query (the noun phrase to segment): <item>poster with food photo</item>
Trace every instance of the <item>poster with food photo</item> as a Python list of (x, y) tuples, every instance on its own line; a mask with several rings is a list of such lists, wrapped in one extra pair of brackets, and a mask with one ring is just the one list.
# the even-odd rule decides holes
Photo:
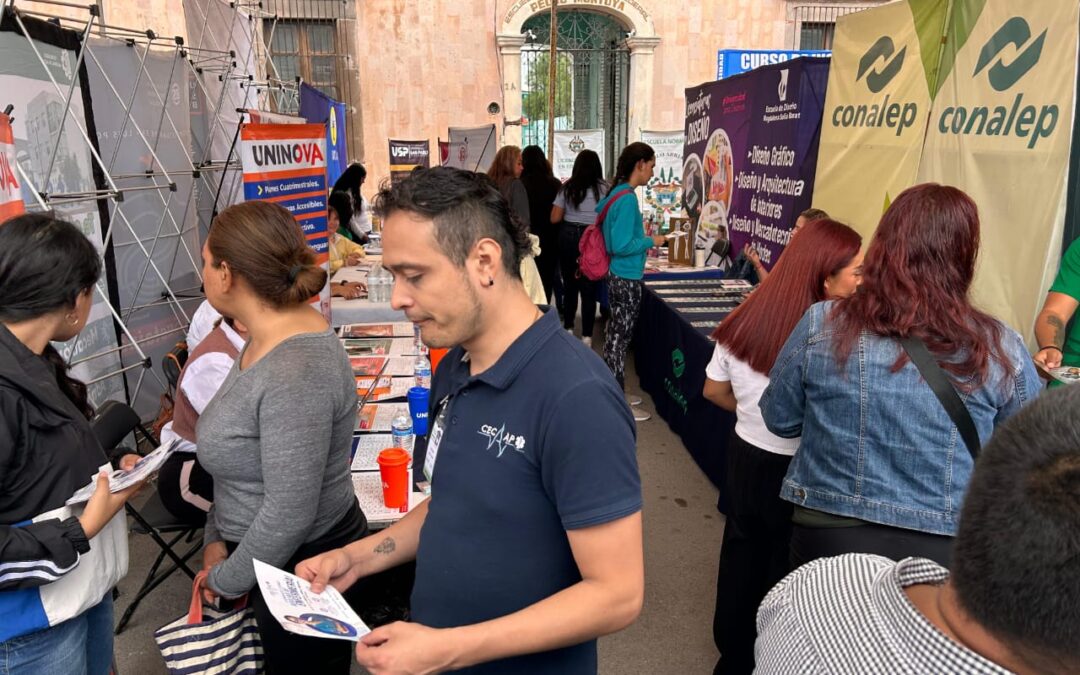
[(705, 266), (729, 268), (749, 245), (757, 252), (766, 269), (772, 269), (789, 240), (798, 213), (812, 206), (814, 179), (828, 71), (828, 58), (798, 58), (784, 63), (761, 67), (747, 73), (686, 89), (686, 140), (683, 169), (683, 203), (688, 215), (694, 222), (694, 248), (703, 255)]

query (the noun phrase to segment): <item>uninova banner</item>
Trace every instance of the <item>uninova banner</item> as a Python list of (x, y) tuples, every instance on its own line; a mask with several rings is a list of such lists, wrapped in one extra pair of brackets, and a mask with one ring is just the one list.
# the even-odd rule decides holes
[[(241, 151), (245, 200), (261, 200), (275, 203), (287, 209), (298, 221), (308, 243), (316, 254), (316, 264), (328, 269), (327, 197), (325, 127), (321, 124), (245, 124), (241, 131)], [(329, 284), (312, 300), (329, 320), (330, 316)]]
[(572, 174), (573, 166), (580, 152), (587, 149), (596, 152), (599, 157), (603, 171), (601, 175), (607, 175), (605, 164), (606, 149), (605, 144), (605, 132), (601, 129), (590, 129), (586, 130), (555, 130), (554, 135), (553, 157), (551, 158), (554, 175), (562, 181), (569, 179)]
[[(765, 266), (771, 269), (789, 240), (797, 215), (811, 205), (825, 88), (829, 69), (828, 59), (804, 58), (781, 64), (761, 67), (745, 74), (687, 89), (686, 134), (681, 180), (683, 208), (691, 220), (696, 250), (705, 250), (705, 265), (725, 267), (748, 244), (756, 250)], [(714, 244), (726, 242), (731, 244), (725, 256), (714, 252)]]

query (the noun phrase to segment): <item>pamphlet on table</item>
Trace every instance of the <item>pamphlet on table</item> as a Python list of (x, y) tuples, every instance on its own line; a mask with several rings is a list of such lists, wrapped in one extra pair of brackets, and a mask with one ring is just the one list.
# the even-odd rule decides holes
[[(359, 504), (369, 523), (384, 523), (397, 521), (409, 511), (416, 508), (428, 496), (418, 491), (410, 491), (407, 506), (400, 508), (389, 508), (385, 506), (383, 494), (382, 480), (379, 471), (372, 472), (355, 472), (351, 474), (354, 490)], [(412, 485), (412, 470), (409, 474), (409, 484)]]
[(373, 338), (396, 337), (414, 337), (414, 325), (409, 322), (391, 322), (389, 323), (363, 323), (342, 325), (340, 334), (341, 338)]
[(408, 403), (379, 403), (365, 405), (358, 411), (356, 431), (390, 432), (392, 427), (392, 420), (399, 415), (409, 416)]
[(363, 433), (354, 436), (352, 444), (352, 453), (351, 472), (368, 471), (379, 472), (377, 460), (378, 455), (382, 450), (393, 446), (393, 436), (389, 433)]
[(415, 365), (415, 359), (411, 357), (358, 356), (360, 357), (350, 357), (350, 362), (355, 376), (374, 376), (378, 375), (394, 377), (405, 377), (414, 375)]
[[(112, 472), (109, 477), (111, 492), (115, 493), (130, 487), (146, 479), (158, 471), (162, 465), (175, 450), (179, 442), (175, 440), (169, 444), (161, 446), (140, 459), (132, 469), (125, 471), (117, 469)], [(72, 505), (87, 502), (95, 491), (97, 482), (96, 476), (93, 476), (88, 484), (76, 491), (72, 497), (67, 500), (66, 505)]]
[(414, 340), (409, 338), (366, 338), (362, 339), (347, 339), (341, 340), (346, 352), (350, 357), (357, 356), (385, 356), (390, 357), (415, 356), (417, 352)]
[(407, 397), (409, 388), (415, 385), (415, 377), (392, 377), (384, 376), (379, 378), (374, 388), (371, 388), (375, 378), (367, 376), (356, 376), (357, 395), (362, 398), (371, 389), (371, 395), (367, 400), (372, 401), (385, 401)]
[(305, 636), (344, 640), (355, 642), (371, 631), (335, 588), (327, 586), (321, 594), (312, 593), (310, 583), (294, 575), (255, 559), (253, 563), (260, 590), (270, 612), (286, 631)]

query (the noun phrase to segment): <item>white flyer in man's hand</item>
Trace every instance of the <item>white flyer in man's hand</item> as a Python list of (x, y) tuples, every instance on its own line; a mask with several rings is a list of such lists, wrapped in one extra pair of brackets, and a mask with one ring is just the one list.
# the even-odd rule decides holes
[[(140, 459), (132, 469), (125, 471), (117, 469), (110, 474), (110, 491), (115, 493), (132, 486), (148, 478), (159, 470), (165, 461), (174, 451), (179, 443), (175, 440), (171, 443), (159, 447)], [(72, 497), (67, 500), (66, 505), (72, 505), (87, 502), (94, 493), (97, 483), (97, 476), (95, 475), (88, 484), (76, 491)]]
[(329, 586), (320, 594), (312, 593), (309, 583), (301, 578), (255, 559), (253, 563), (259, 586), (268, 609), (285, 630), (305, 636), (357, 641), (371, 631), (361, 618), (355, 613), (337, 590)]

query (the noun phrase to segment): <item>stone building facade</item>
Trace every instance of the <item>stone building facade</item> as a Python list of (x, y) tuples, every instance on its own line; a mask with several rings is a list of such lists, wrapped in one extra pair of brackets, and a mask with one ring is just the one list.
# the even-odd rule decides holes
[[(389, 174), (388, 139), (430, 140), (433, 160), (438, 161), (438, 139), (446, 139), (448, 127), (495, 124), (497, 144), (522, 144), (522, 59), (532, 39), (525, 28), (531, 19), (550, 14), (551, 0), (265, 0), (261, 3), (241, 0), (239, 6), (259, 12), (265, 26), (272, 15), (303, 30), (306, 21), (334, 25), (333, 75), (335, 93), (350, 106), (347, 121), (351, 159), (363, 161), (369, 170), (368, 190)], [(717, 50), (827, 48), (831, 39), (831, 27), (838, 15), (885, 2), (876, 0), (559, 0), (558, 11), (601, 15), (622, 29), (617, 49), (629, 53), (624, 105), (619, 111), (626, 141), (634, 141), (641, 130), (673, 130), (683, 127), (684, 89), (716, 78)], [(185, 0), (97, 0), (105, 23), (153, 30), (163, 35), (186, 35)], [(310, 79), (319, 54), (298, 54), (295, 60)], [(33, 6), (31, 0), (19, 0), (19, 6)], [(52, 4), (48, 12), (68, 11)]]

